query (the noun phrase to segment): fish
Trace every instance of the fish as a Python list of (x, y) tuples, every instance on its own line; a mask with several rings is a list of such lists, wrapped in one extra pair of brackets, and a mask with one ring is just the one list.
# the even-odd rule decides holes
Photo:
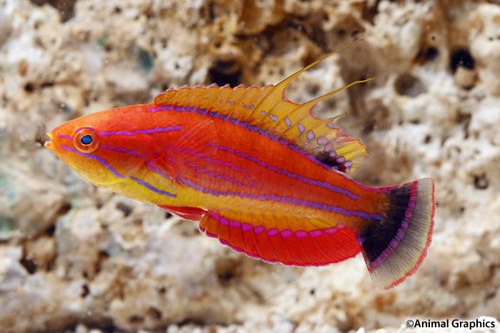
[(294, 103), (286, 97), (285, 91), (290, 82), (305, 71), (356, 42), (325, 56), (293, 74), (279, 83), (261, 88), (254, 86), (220, 87), (216, 85), (170, 88), (155, 98), (152, 104), (132, 105), (94, 113), (66, 122), (48, 133), (47, 147), (86, 180), (96, 185), (161, 208), (185, 219), (199, 222), (200, 231), (237, 251), (266, 262), (300, 266), (322, 266), (343, 261), (362, 253), (369, 273), (375, 285), (383, 289), (393, 288), (415, 272), (424, 260), (431, 242), (435, 209), (434, 182), (432, 178), (425, 178), (398, 185), (379, 187), (365, 186), (349, 178), (367, 155), (366, 149), (359, 139), (353, 139), (334, 126), (335, 118), (319, 119), (312, 110), (317, 103), (353, 85), (366, 82), (371, 79), (357, 81), (305, 103)]

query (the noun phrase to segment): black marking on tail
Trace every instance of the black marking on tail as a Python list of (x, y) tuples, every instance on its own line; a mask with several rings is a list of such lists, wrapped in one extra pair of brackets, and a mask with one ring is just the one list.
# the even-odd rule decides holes
[(365, 229), (359, 231), (359, 240), (371, 277), (376, 284), (385, 289), (390, 289), (405, 280), (410, 275), (414, 274), (425, 258), (432, 237), (433, 221), (435, 207), (434, 190), (434, 183), (432, 179), (425, 178), (395, 187), (389, 187), (383, 188), (390, 194), (386, 197), (383, 211), (384, 219), (375, 221), (366, 225)]
[(405, 217), (406, 210), (410, 201), (411, 187), (397, 187), (391, 190), (389, 206), (386, 219), (381, 222), (369, 223), (367, 228), (364, 229), (360, 236), (365, 254), (365, 258), (371, 263), (381, 256), (384, 250), (389, 247), (390, 243), (396, 236)]

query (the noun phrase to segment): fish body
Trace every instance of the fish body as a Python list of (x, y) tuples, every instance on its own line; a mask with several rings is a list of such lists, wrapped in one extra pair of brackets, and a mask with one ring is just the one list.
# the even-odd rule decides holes
[(366, 155), (364, 146), (332, 126), (332, 120), (320, 120), (311, 115), (312, 106), (335, 92), (320, 97), (308, 103), (298, 104), (288, 101), (284, 93), (289, 82), (316, 62), (291, 76), (277, 85), (263, 88), (239, 86), (235, 88), (215, 86), (171, 89), (156, 98), (153, 104), (131, 106), (100, 112), (73, 120), (58, 127), (48, 134), (52, 140), (45, 145), (90, 182), (136, 199), (159, 206), (184, 218), (200, 222), (200, 230), (238, 251), (263, 260), (291, 265), (326, 265), (353, 257), (361, 251), (375, 283), (384, 288), (391, 288), (416, 271), (425, 256), (431, 239), (434, 210), (434, 184), (432, 179), (423, 179), (398, 186), (375, 188), (362, 185), (344, 176), (356, 168)]

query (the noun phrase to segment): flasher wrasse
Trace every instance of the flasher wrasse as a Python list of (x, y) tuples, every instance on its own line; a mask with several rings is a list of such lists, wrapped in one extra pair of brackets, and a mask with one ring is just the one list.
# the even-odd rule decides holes
[(342, 261), (362, 252), (372, 278), (378, 286), (388, 289), (398, 284), (415, 272), (424, 259), (431, 239), (435, 206), (433, 179), (427, 178), (401, 185), (375, 188), (362, 185), (348, 178), (344, 174), (354, 172), (366, 155), (365, 146), (333, 126), (333, 119), (319, 120), (310, 113), (316, 103), (360, 81), (303, 104), (296, 104), (286, 99), (285, 89), (294, 78), (330, 55), (328, 55), (287, 78), (276, 86), (258, 87), (200, 86), (169, 89), (155, 99), (153, 104), (129, 106), (95, 113), (65, 123), (47, 134), (52, 139), (44, 144), (84, 178), (97, 185), (145, 202), (159, 206), (184, 218), (200, 222), (200, 230), (235, 250), (266, 261), (299, 266), (320, 266)]

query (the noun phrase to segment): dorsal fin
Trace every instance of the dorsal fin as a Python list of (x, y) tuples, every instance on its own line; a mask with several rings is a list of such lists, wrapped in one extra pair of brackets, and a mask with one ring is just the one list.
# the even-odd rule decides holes
[(331, 56), (362, 40), (358, 40), (327, 55), (293, 74), (275, 86), (271, 85), (261, 88), (253, 86), (246, 88), (241, 85), (231, 89), (228, 85), (221, 87), (213, 84), (205, 88), (197, 86), (193, 88), (183, 87), (178, 90), (170, 89), (155, 98), (154, 103), (195, 110), (204, 113), (212, 113), (238, 122), (245, 123), (286, 141), (299, 148), (333, 169), (348, 173), (353, 172), (360, 164), (362, 159), (367, 155), (364, 145), (360, 143), (359, 139), (353, 139), (348, 135), (341, 133), (340, 129), (333, 126), (333, 121), (342, 115), (330, 119), (322, 120), (313, 116), (312, 111), (317, 103), (332, 95), (357, 84), (366, 82), (373, 79), (356, 81), (344, 87), (302, 104), (297, 104), (286, 99), (285, 90), (292, 80), (305, 71)]

